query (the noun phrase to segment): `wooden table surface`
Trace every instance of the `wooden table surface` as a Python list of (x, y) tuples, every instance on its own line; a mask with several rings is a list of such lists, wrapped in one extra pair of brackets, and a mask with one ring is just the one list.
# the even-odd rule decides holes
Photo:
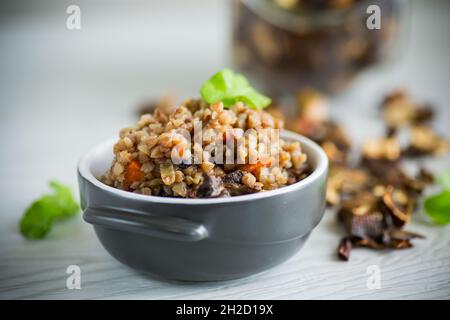
[[(377, 252), (363, 249), (353, 250), (350, 262), (337, 261), (335, 251), (342, 232), (337, 226), (334, 213), (328, 212), (302, 250), (285, 263), (261, 274), (235, 281), (202, 283), (170, 282), (140, 274), (120, 264), (107, 254), (98, 241), (91, 226), (82, 221), (81, 216), (55, 226), (48, 238), (41, 241), (27, 241), (17, 232), (17, 224), (23, 211), (29, 203), (47, 190), (46, 182), (53, 177), (67, 183), (76, 190), (76, 161), (88, 148), (115, 134), (118, 129), (134, 121), (134, 106), (141, 100), (167, 90), (175, 90), (181, 98), (196, 95), (201, 81), (216, 70), (226, 65), (228, 27), (225, 1), (201, 0), (203, 19), (191, 19), (199, 11), (179, 0), (174, 4), (187, 7), (175, 13), (168, 3), (150, 4), (138, 1), (126, 9), (116, 3), (106, 14), (101, 5), (80, 1), (83, 14), (82, 31), (65, 30), (65, 8), (53, 1), (41, 1), (46, 10), (36, 10), (36, 14), (23, 13), (16, 19), (4, 19), (0, 34), (1, 51), (0, 58), (0, 145), (2, 152), (0, 166), (0, 299), (111, 299), (397, 299), (450, 299), (450, 226), (440, 227), (429, 224), (418, 211), (406, 229), (426, 235), (426, 239), (414, 241), (415, 247), (409, 250)], [(331, 102), (333, 116), (342, 121), (357, 145), (366, 137), (380, 135), (383, 128), (375, 109), (383, 93), (398, 86), (405, 86), (420, 100), (430, 101), (440, 110), (435, 125), (440, 132), (450, 138), (449, 39), (446, 34), (450, 26), (447, 14), (450, 5), (444, 1), (417, 1), (413, 3), (410, 42), (400, 59), (393, 64), (364, 73), (347, 93), (334, 98)], [(66, 287), (66, 268), (71, 265), (79, 265), (81, 272), (81, 290), (71, 290)], [(419, 163), (437, 173), (449, 167), (450, 159), (449, 155), (436, 159), (423, 159)], [(373, 289), (367, 285), (373, 265), (380, 271), (380, 289)], [(408, 169), (417, 170), (417, 163), (408, 163)], [(169, 21), (165, 18), (168, 14), (176, 15)], [(146, 14), (154, 14), (154, 19), (148, 19)]]

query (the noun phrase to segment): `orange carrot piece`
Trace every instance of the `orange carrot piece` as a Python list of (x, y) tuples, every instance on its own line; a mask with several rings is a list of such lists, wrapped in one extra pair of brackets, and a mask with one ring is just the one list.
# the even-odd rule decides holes
[(264, 165), (260, 162), (258, 162), (254, 164), (245, 164), (241, 165), (240, 170), (250, 172), (252, 172), (263, 166)]
[(256, 172), (262, 168), (263, 167), (270, 167), (272, 162), (270, 158), (267, 159), (263, 161), (261, 160), (254, 164), (244, 164), (240, 166), (240, 170), (245, 171), (252, 173)]
[(141, 166), (140, 162), (136, 160), (132, 160), (125, 170), (125, 176), (124, 185), (125, 189), (129, 189), (130, 186), (133, 182), (142, 180), (144, 178), (145, 174), (145, 173), (140, 170)]
[(240, 170), (248, 172), (252, 172), (256, 170), (257, 169), (263, 165), (261, 163), (257, 163), (255, 164), (245, 164), (241, 165)]

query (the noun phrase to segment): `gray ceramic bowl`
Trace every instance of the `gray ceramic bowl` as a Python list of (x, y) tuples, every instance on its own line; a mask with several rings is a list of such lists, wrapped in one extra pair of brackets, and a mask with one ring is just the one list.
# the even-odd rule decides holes
[(99, 181), (96, 177), (101, 176), (110, 166), (113, 157), (112, 148), (116, 138), (103, 143), (86, 154), (80, 161), (78, 167), (79, 186), (81, 197), (81, 206), (84, 212), (84, 220), (92, 224), (99, 239), (106, 250), (119, 261), (133, 268), (170, 279), (197, 281), (225, 280), (243, 277), (260, 272), (281, 263), (296, 253), (302, 246), (313, 229), (321, 220), (325, 206), (325, 194), (328, 162), (325, 154), (320, 147), (309, 139), (291, 132), (283, 131), (282, 138), (299, 141), (313, 168), (313, 172), (305, 179), (292, 185), (266, 192), (226, 198), (195, 199), (168, 198), (135, 194), (110, 187)]

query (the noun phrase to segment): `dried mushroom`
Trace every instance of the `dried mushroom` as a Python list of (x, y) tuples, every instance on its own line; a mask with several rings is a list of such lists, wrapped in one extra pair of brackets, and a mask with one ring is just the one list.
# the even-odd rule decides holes
[(347, 166), (339, 165), (331, 165), (329, 171), (329, 173), (326, 198), (329, 205), (336, 205), (340, 204), (342, 199), (349, 195), (353, 194), (360, 190), (366, 189), (370, 183), (372, 179), (366, 169), (358, 168), (351, 168)]
[(401, 152), (400, 145), (396, 139), (391, 137), (383, 139), (370, 139), (366, 141), (363, 145), (363, 157), (370, 159), (385, 159), (393, 161), (399, 159)]
[(223, 181), (225, 183), (234, 183), (238, 184), (242, 183), (242, 179), (245, 173), (243, 171), (239, 170), (235, 170), (235, 171), (229, 173), (224, 176)]
[(384, 99), (381, 105), (384, 121), (390, 127), (397, 128), (410, 125), (423, 123), (430, 120), (434, 117), (434, 112), (431, 106), (427, 104), (420, 104), (412, 100), (405, 90), (401, 89), (398, 89), (387, 95)]
[(338, 247), (338, 255), (340, 259), (345, 260), (349, 259), (351, 249), (354, 247), (364, 247), (379, 250), (388, 248), (401, 249), (412, 247), (411, 239), (424, 237), (418, 234), (402, 230), (405, 223), (409, 221), (412, 211), (412, 207), (408, 194), (399, 190), (395, 190), (391, 185), (383, 189), (380, 197), (374, 190), (371, 192), (363, 191), (344, 201), (338, 213), (339, 220), (345, 228), (348, 235), (343, 238)]
[[(382, 113), (387, 129), (386, 137), (366, 140), (361, 148), (361, 160), (355, 165), (350, 165), (348, 157), (351, 147), (351, 143), (341, 126), (329, 119), (324, 96), (311, 90), (304, 90), (297, 96), (298, 116), (287, 124), (289, 128), (310, 138), (322, 146), (330, 161), (326, 198), (328, 205), (336, 207), (339, 222), (343, 225), (346, 233), (339, 244), (337, 252), (340, 259), (345, 260), (349, 259), (352, 248), (363, 247), (379, 250), (384, 249), (402, 249), (412, 247), (411, 240), (423, 236), (401, 229), (409, 222), (423, 190), (433, 182), (433, 175), (423, 168), (413, 177), (401, 168), (403, 156), (422, 155), (438, 155), (448, 150), (448, 142), (438, 136), (426, 123), (433, 118), (434, 112), (430, 105), (415, 103), (404, 90), (397, 90), (387, 96), (382, 103)], [(399, 142), (400, 127), (410, 131), (410, 147), (403, 149)]]
[(450, 146), (449, 142), (435, 133), (433, 129), (429, 127), (422, 125), (419, 125), (411, 127), (410, 132), (410, 145), (404, 150), (402, 152), (404, 156), (411, 156), (434, 155), (438, 155), (443, 154), (447, 152)]
[(350, 256), (350, 253), (352, 249), (352, 241), (351, 237), (344, 237), (339, 244), (338, 249), (338, 256), (341, 260), (345, 260), (345, 261), (349, 260)]
[(415, 205), (415, 201), (408, 193), (403, 190), (399, 189), (395, 189), (391, 186), (388, 186), (385, 191), (382, 197), (381, 206), (382, 211), (386, 213), (391, 217), (393, 222), (397, 227), (401, 227), (410, 221), (411, 215)]
[(440, 137), (431, 127), (425, 124), (432, 120), (434, 116), (433, 108), (428, 103), (419, 103), (415, 101), (409, 96), (405, 90), (397, 90), (386, 96), (381, 105), (383, 117), (388, 127), (388, 137), (394, 137), (400, 127), (408, 127), (410, 134), (410, 142), (409, 146), (402, 150), (402, 155), (406, 157), (411, 157), (427, 155), (439, 155), (447, 152), (450, 146), (449, 142), (444, 138)]
[(203, 174), (203, 182), (199, 187), (197, 190), (197, 196), (203, 198), (219, 197), (222, 193), (224, 191), (224, 187), (222, 181), (219, 177)]

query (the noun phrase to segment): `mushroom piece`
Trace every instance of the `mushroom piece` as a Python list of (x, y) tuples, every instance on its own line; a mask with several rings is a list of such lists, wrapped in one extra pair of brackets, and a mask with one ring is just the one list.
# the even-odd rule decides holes
[(386, 189), (384, 194), (382, 198), (382, 202), (381, 209), (391, 217), (393, 222), (395, 226), (400, 227), (404, 226), (408, 222), (410, 221), (411, 216), (414, 206), (414, 202), (412, 198), (403, 190), (394, 188), (393, 186), (389, 185)]
[(395, 138), (389, 137), (390, 138), (378, 139), (371, 139), (366, 141), (363, 145), (363, 156), (368, 159), (384, 159), (392, 161), (399, 159), (401, 151), (399, 142)]
[(387, 95), (381, 105), (384, 120), (390, 128), (398, 128), (404, 126), (408, 126), (416, 124), (420, 124), (430, 120), (434, 117), (434, 112), (431, 106), (426, 103), (418, 103), (411, 98), (406, 91), (402, 89), (398, 89)]
[(242, 183), (242, 177), (243, 177), (245, 173), (241, 170), (236, 170), (226, 174), (223, 178), (223, 182), (226, 183), (235, 183), (239, 184)]
[(364, 239), (371, 238), (380, 242), (384, 231), (387, 227), (383, 214), (378, 210), (378, 200), (371, 192), (360, 192), (360, 193), (344, 201), (341, 208), (338, 212), (338, 218), (343, 224), (348, 234)]
[(410, 132), (410, 144), (405, 150), (401, 151), (404, 156), (410, 157), (426, 155), (438, 155), (443, 154), (447, 152), (450, 146), (449, 141), (439, 136), (432, 128), (426, 126), (420, 125), (422, 126), (415, 126), (411, 127)]
[(338, 257), (342, 260), (348, 261), (350, 257), (350, 253), (352, 248), (352, 242), (351, 237), (344, 237), (339, 244), (338, 249)]
[(218, 197), (223, 193), (224, 188), (221, 177), (212, 176), (205, 174), (203, 174), (203, 182), (198, 188), (196, 194), (197, 197), (205, 198)]
[(251, 188), (245, 185), (238, 183), (224, 183), (225, 190), (227, 191), (230, 196), (235, 196), (249, 194), (258, 192), (258, 190), (254, 189)]
[(412, 247), (411, 240), (417, 238), (424, 238), (416, 233), (401, 230), (405, 223), (410, 217), (411, 211), (409, 194), (400, 189), (395, 189), (391, 186), (375, 185), (371, 191), (362, 191), (342, 202), (342, 206), (338, 213), (339, 220), (345, 228), (347, 234), (340, 242), (337, 253), (339, 258), (343, 260), (349, 260), (350, 252), (354, 247), (364, 247), (379, 250), (388, 248), (395, 249), (403, 249)]
[(352, 168), (347, 166), (334, 164), (330, 166), (329, 176), (328, 180), (326, 197), (328, 205), (338, 205), (344, 197), (355, 193), (360, 190), (364, 190), (371, 182), (371, 178), (367, 170), (360, 168)]

